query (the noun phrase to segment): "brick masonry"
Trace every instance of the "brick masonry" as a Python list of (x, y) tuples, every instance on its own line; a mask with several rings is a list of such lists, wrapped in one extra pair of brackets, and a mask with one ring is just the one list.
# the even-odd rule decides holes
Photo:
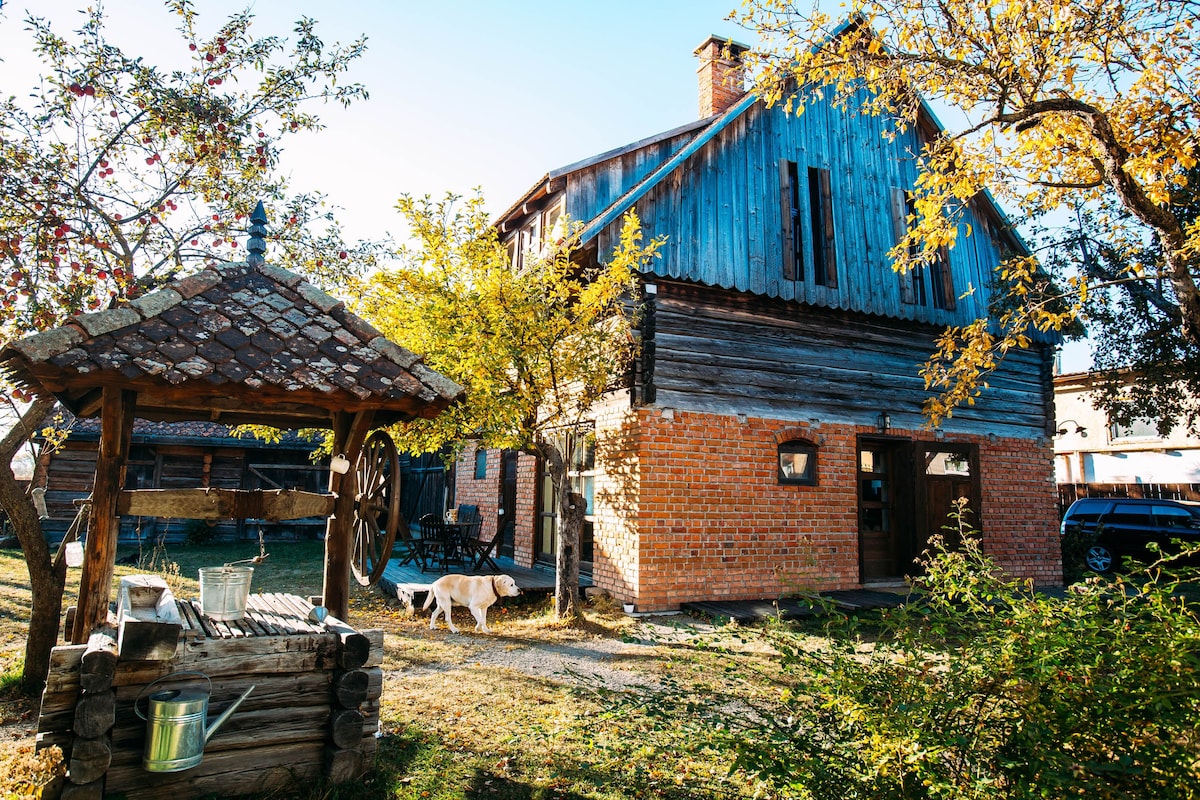
[[(874, 430), (857, 425), (820, 424), (648, 408), (632, 410), (619, 398), (596, 410), (597, 456), (593, 583), (641, 610), (669, 610), (687, 601), (763, 599), (797, 591), (845, 589), (861, 587), (858, 560), (857, 438)], [(946, 440), (979, 444), (982, 532), (985, 551), (1008, 573), (1046, 586), (1062, 582), (1050, 445), (1031, 440), (956, 436)], [(780, 485), (776, 474), (777, 443), (801, 437), (819, 445), (818, 486)], [(531, 565), (535, 550), (534, 459), (523, 455), (517, 515), (516, 562)], [(494, 511), (499, 485), (491, 473), (492, 457), (486, 481), (473, 482), (474, 453), (467, 453), (459, 465), (459, 499)], [(890, 435), (932, 441), (932, 432), (891, 430)]]

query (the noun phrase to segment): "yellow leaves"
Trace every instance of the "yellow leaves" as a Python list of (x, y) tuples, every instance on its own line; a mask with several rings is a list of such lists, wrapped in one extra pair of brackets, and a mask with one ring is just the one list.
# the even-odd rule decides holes
[(362, 299), (360, 311), (395, 341), (423, 355), (427, 364), (467, 387), (467, 400), (437, 418), (404, 425), (394, 433), (403, 448), (431, 450), (466, 436), (481, 437), (491, 446), (529, 448), (540, 429), (576, 421), (592, 401), (609, 389), (632, 355), (630, 321), (621, 304), (633, 295), (638, 275), (661, 246), (661, 239), (645, 244), (636, 216), (627, 218), (617, 246), (606, 263), (590, 269), (572, 261), (579, 226), (563, 225), (574, 232), (561, 244), (528, 254), (520, 269), (513, 268), (477, 197), (466, 200), (404, 197), (399, 203), (417, 244), (403, 252), (405, 267), (376, 275)]

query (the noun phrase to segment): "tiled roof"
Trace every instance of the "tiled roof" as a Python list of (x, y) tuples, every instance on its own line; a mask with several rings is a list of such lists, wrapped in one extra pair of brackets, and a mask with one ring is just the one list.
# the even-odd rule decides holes
[(98, 414), (100, 386), (117, 386), (137, 392), (137, 417), (154, 420), (206, 419), (231, 424), (254, 422), (284, 428), (306, 426), (327, 427), (333, 413), (376, 409), (376, 424), (435, 415), (461, 396), (463, 388), (422, 364), (419, 356), (396, 345), (338, 301), (292, 273), (252, 258), (250, 262), (210, 267), (117, 308), (73, 317), (61, 327), (19, 340), (0, 351), (0, 365), (18, 385), (41, 394), (51, 393), (79, 417)]

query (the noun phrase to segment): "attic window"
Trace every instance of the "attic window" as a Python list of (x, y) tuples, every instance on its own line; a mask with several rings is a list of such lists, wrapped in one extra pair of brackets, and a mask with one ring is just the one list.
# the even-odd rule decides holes
[(815, 284), (837, 289), (836, 256), (836, 244), (833, 211), (831, 181), (829, 170), (815, 167), (808, 167), (808, 177), (809, 207), (811, 228), (813, 273)]
[[(905, 303), (923, 306), (929, 305), (930, 298), (935, 309), (954, 310), (956, 299), (954, 289), (948, 249), (943, 246), (938, 249), (937, 258), (929, 265), (914, 266), (904, 273), (899, 274), (901, 300)], [(907, 230), (908, 218), (916, 214), (915, 204), (911, 195), (894, 186), (891, 190), (891, 211), (894, 240), (899, 243)]]
[(804, 485), (817, 485), (817, 445), (805, 440), (797, 439), (783, 442), (778, 445), (778, 480), (779, 484)]

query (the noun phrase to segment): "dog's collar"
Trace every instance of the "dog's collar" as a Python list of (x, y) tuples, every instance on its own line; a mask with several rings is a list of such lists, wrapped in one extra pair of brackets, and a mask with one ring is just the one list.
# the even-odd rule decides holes
[(496, 587), (495, 581), (497, 576), (491, 576), (490, 584), (497, 602), (501, 597)]

